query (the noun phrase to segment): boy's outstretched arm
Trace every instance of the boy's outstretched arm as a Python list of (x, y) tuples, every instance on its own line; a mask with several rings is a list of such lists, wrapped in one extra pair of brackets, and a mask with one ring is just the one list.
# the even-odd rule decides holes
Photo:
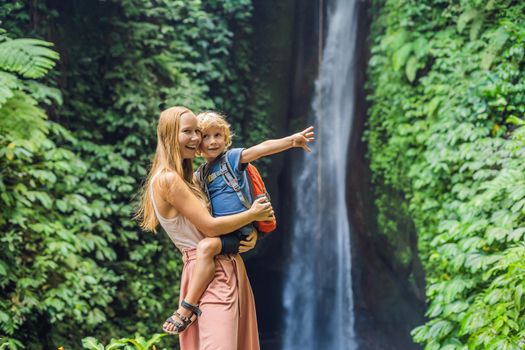
[(309, 153), (312, 150), (306, 145), (314, 140), (314, 127), (310, 126), (301, 132), (280, 139), (268, 140), (244, 150), (241, 155), (240, 163), (249, 163), (262, 157), (281, 152), (294, 147), (300, 147)]

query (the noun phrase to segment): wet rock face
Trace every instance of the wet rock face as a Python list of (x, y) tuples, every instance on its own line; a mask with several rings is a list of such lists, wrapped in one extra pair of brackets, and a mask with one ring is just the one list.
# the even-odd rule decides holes
[[(268, 125), (272, 127), (276, 137), (282, 137), (297, 131), (305, 125), (309, 115), (314, 82), (317, 76), (318, 60), (318, 38), (319, 5), (317, 1), (287, 0), (254, 0), (255, 15), (254, 22), (257, 39), (256, 47), (259, 66), (267, 73), (259, 77), (268, 88), (265, 92), (269, 95), (272, 102), (268, 109), (271, 120)], [(281, 348), (281, 334), (283, 327), (282, 289), (286, 263), (290, 243), (288, 239), (293, 224), (290, 220), (294, 180), (291, 175), (289, 164), (298, 152), (291, 151), (272, 156), (265, 183), (272, 197), (272, 201), (278, 220), (277, 230), (259, 241), (254, 251), (246, 254), (245, 259), (256, 302), (261, 346), (263, 350), (276, 350)]]
[[(424, 304), (424, 279), (417, 256), (416, 234), (409, 224), (406, 229), (402, 234), (412, 252), (412, 260), (407, 264), (400, 263), (387, 239), (377, 229), (370, 170), (366, 158), (366, 145), (362, 140), (367, 114), (367, 108), (365, 96), (366, 66), (369, 56), (367, 44), (370, 21), (368, 1), (359, 1), (360, 18), (357, 50), (356, 79), (356, 108), (348, 154), (348, 175), (345, 183), (352, 238), (352, 270), (356, 331), (361, 349), (372, 350), (389, 349), (418, 349), (411, 341), (410, 330), (423, 322)], [(319, 61), (319, 26), (323, 22), (319, 12), (320, 4), (327, 1), (255, 0), (255, 15), (254, 22), (257, 39), (256, 50), (265, 71), (273, 73), (264, 75), (260, 78), (267, 81), (267, 91), (274, 103), (269, 109), (276, 138), (296, 131), (306, 124), (311, 107)], [(257, 306), (261, 344), (263, 350), (280, 350), (283, 314), (282, 303), (282, 288), (288, 252), (290, 248), (289, 235), (293, 226), (291, 219), (292, 208), (299, 203), (292, 203), (294, 180), (287, 164), (292, 162), (297, 153), (291, 151), (273, 157), (266, 180), (279, 223), (277, 231), (259, 241), (256, 249), (245, 256)]]

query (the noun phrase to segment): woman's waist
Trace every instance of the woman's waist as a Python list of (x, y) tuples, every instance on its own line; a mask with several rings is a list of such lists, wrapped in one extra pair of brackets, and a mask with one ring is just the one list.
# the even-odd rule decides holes
[(197, 246), (200, 240), (202, 240), (204, 237), (198, 230), (190, 228), (183, 230), (168, 230), (163, 226), (164, 230), (170, 239), (179, 250), (182, 251), (188, 249), (195, 249)]
[[(181, 250), (182, 255), (184, 263), (186, 263), (195, 260), (197, 256), (197, 251), (196, 247), (191, 249), (185, 249)], [(215, 256), (215, 259), (222, 260), (232, 261), (237, 259), (236, 258), (240, 255), (238, 254), (228, 254), (224, 255), (219, 255)]]

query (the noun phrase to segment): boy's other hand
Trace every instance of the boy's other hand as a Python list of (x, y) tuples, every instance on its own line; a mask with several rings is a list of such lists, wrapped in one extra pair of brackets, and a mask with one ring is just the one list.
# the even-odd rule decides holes
[(301, 132), (294, 134), (291, 136), (292, 142), (292, 147), (299, 147), (303, 148), (306, 152), (311, 152), (311, 150), (308, 146), (307, 144), (315, 140), (314, 135), (314, 128), (315, 127), (311, 126)]
[(250, 250), (254, 248), (257, 240), (257, 233), (255, 229), (254, 229), (250, 235), (245, 239), (240, 241), (240, 245), (239, 250), (240, 254)]

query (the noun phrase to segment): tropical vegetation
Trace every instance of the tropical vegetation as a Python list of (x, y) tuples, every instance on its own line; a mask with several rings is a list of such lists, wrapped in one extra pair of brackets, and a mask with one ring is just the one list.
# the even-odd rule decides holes
[(428, 322), (412, 331), (414, 339), (428, 349), (521, 349), (525, 347), (525, 243), (525, 126), (525, 69), (525, 4), (508, 0), (414, 1), (386, 1), (375, 2), (369, 66), (369, 86), (370, 116), (366, 138), (376, 190), (379, 223), (383, 232), (400, 251), (400, 258), (407, 262), (412, 258), (398, 239), (400, 218), (409, 218), (417, 232), (419, 257), (425, 268)]
[[(240, 140), (257, 140), (270, 130), (258, 126), (257, 121), (265, 118), (252, 96), (258, 84), (252, 78), (251, 18), (254, 6), (247, 0), (210, 1), (161, 1), (121, 0), (68, 2), (17, 0), (0, 4), (1, 31), (0, 38), (0, 223), (2, 249), (0, 253), (0, 348), (7, 349), (79, 348), (81, 339), (92, 334), (103, 342), (137, 333), (147, 336), (158, 332), (163, 321), (177, 306), (181, 260), (166, 236), (141, 232), (133, 220), (138, 190), (145, 175), (155, 146), (155, 123), (161, 110), (167, 106), (184, 105), (196, 111), (212, 108), (229, 112)], [(176, 336), (160, 340), (165, 346), (176, 347)]]
[[(155, 144), (155, 122), (162, 108), (180, 103), (197, 111), (212, 108), (228, 112), (239, 140), (251, 144), (270, 134), (263, 106), (268, 102), (259, 79), (263, 68), (254, 66), (253, 5), (251, 0), (170, 0), (42, 1), (16, 0), (0, 4), (0, 268), (0, 349), (120, 349), (176, 348), (176, 338), (156, 334), (163, 320), (176, 307), (182, 261), (165, 236), (141, 232), (133, 219), (138, 189), (146, 173)], [(398, 255), (398, 264), (411, 265), (417, 258), (422, 262), (426, 276), (427, 321), (412, 331), (413, 339), (428, 349), (525, 349), (525, 86), (525, 3), (508, 0), (374, 0), (371, 7), (370, 58), (368, 68), (369, 119), (365, 136), (373, 179), (378, 226)], [(417, 236), (417, 248), (407, 242), (412, 231)]]

